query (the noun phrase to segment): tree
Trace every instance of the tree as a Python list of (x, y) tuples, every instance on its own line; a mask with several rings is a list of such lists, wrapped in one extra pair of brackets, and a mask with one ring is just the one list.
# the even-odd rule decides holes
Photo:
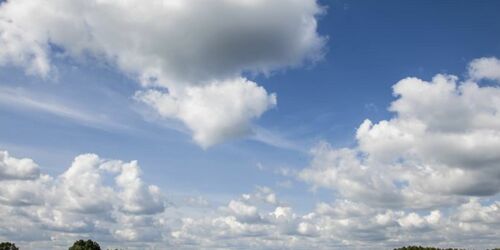
[(70, 247), (69, 250), (101, 250), (101, 249), (98, 243), (93, 241), (89, 239), (90, 240), (85, 241), (83, 240), (79, 240), (74, 243), (73, 246)]
[(8, 242), (3, 242), (1, 243), (0, 244), (0, 250), (19, 250), (19, 249), (15, 244)]
[(404, 246), (406, 247), (397, 248), (393, 250), (463, 250), (465, 249), (448, 248), (439, 248), (431, 247), (413, 246)]

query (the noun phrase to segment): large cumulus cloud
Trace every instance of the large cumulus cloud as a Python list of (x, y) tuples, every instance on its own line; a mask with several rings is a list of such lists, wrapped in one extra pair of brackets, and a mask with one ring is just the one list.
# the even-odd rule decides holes
[[(274, 70), (301, 65), (305, 61), (314, 61), (321, 58), (325, 38), (318, 36), (316, 16), (323, 11), (315, 0), (285, 0), (269, 1), (257, 0), (233, 1), (221, 0), (199, 1), (194, 0), (182, 1), (110, 1), (65, 1), (61, 0), (39, 1), (20, 0), (3, 2), (0, 7), (0, 64), (11, 64), (25, 67), (28, 73), (46, 77), (55, 71), (51, 61), (55, 53), (78, 59), (92, 58), (114, 65), (125, 74), (137, 79), (143, 87), (159, 86), (163, 96), (177, 102), (163, 101), (161, 109), (175, 109), (178, 103), (193, 102), (193, 98), (204, 100), (205, 84), (224, 92), (221, 102), (225, 107), (234, 106), (233, 100), (241, 97), (241, 93), (259, 93), (258, 97), (242, 99), (243, 105), (260, 111), (247, 114), (241, 109), (242, 114), (219, 117), (219, 107), (210, 108), (213, 103), (205, 103), (204, 115), (195, 121), (182, 114), (175, 115), (159, 113), (167, 118), (179, 119), (195, 132), (195, 141), (207, 146), (242, 133), (220, 133), (222, 129), (238, 130), (237, 126), (244, 125), (271, 107), (269, 99), (275, 100), (274, 96), (255, 84), (247, 84), (246, 79), (240, 80), (244, 72), (268, 74)], [(138, 94), (138, 99), (150, 105), (149, 98)], [(199, 139), (200, 135), (210, 133), (215, 129), (215, 134)], [(204, 123), (213, 123), (206, 126), (197, 126)], [(201, 95), (192, 95), (193, 90)]]
[[(51, 236), (56, 237), (66, 234), (84, 235), (102, 235), (95, 237), (106, 238), (120, 238), (124, 231), (136, 230), (140, 232), (145, 227), (144, 238), (152, 237), (157, 231), (145, 226), (153, 224), (148, 218), (165, 210), (167, 202), (157, 186), (145, 184), (141, 178), (140, 169), (136, 161), (124, 162), (116, 160), (105, 160), (94, 154), (83, 154), (76, 157), (70, 167), (63, 173), (56, 177), (37, 172), (36, 176), (29, 175), (24, 178), (0, 179), (0, 212), (3, 216), (0, 222), (3, 228), (0, 232), (1, 237), (11, 240), (21, 239), (26, 241), (41, 240), (49, 240)], [(25, 158), (21, 159), (10, 156), (6, 151), (1, 151), (0, 154), (8, 157), (7, 163), (4, 167), (9, 173), (18, 170), (20, 164), (35, 166), (38, 172), (38, 167), (31, 159)], [(130, 237), (134, 240), (141, 239), (137, 237)], [(119, 220), (120, 226), (116, 226)]]
[(135, 98), (151, 106), (162, 116), (181, 119), (193, 132), (193, 138), (197, 143), (203, 147), (207, 147), (213, 144), (229, 138), (240, 136), (250, 132), (249, 123), (251, 119), (258, 117), (268, 109), (276, 105), (276, 94), (268, 95), (265, 89), (259, 86), (255, 83), (242, 78), (238, 78), (231, 81), (213, 83), (209, 85), (196, 87), (188, 87), (182, 97), (175, 97), (157, 90), (150, 90), (143, 92), (137, 92)]
[(299, 178), (316, 186), (333, 189), (345, 198), (382, 206), (431, 207), (446, 203), (458, 202), (468, 196), (491, 196), (500, 192), (500, 90), (497, 80), (494, 85), (480, 83), (483, 79), (494, 80), (496, 76), (491, 72), (500, 72), (500, 67), (496, 58), (481, 58), (472, 61), (469, 67), (469, 79), (460, 82), (457, 76), (439, 74), (427, 81), (412, 77), (403, 79), (393, 86), (394, 95), (398, 98), (390, 104), (390, 110), (396, 113), (392, 119), (379, 121), (375, 123), (367, 119), (357, 129), (356, 137), (358, 145), (352, 148), (334, 149), (326, 143), (321, 144), (312, 151), (313, 159), (311, 166), (298, 173)]

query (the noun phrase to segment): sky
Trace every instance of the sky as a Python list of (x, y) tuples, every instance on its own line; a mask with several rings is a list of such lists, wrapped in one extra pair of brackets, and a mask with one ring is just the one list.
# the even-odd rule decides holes
[(498, 1), (411, 1), (215, 0), (123, 1), (107, 0), (43, 1), (15, 0), (0, 3), (0, 240), (14, 242), (23, 249), (65, 249), (78, 239), (93, 238), (105, 248), (142, 249), (387, 249), (411, 244), (484, 249), (500, 246), (500, 18)]

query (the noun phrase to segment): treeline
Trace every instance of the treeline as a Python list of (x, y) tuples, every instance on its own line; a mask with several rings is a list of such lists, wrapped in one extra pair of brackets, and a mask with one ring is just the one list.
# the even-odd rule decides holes
[[(396, 248), (393, 250), (465, 250), (467, 249), (451, 248), (438, 248), (432, 247), (414, 246), (404, 246), (406, 247)], [(486, 249), (489, 250), (500, 250), (500, 248), (494, 248), (492, 249)]]
[(407, 247), (403, 247), (394, 249), (395, 250), (464, 250), (466, 249), (452, 248), (439, 248), (431, 247), (413, 246), (405, 246)]
[[(101, 250), (101, 249), (98, 243), (89, 239), (90, 240), (79, 240), (75, 242), (74, 243), (68, 250)], [(452, 248), (437, 248), (433, 247), (411, 246), (404, 246), (406, 247), (396, 248), (393, 250), (464, 250), (466, 249)], [(19, 250), (19, 248), (13, 243), (7, 242), (3, 242), (1, 243), (0, 244), (0, 250)], [(500, 250), (500, 248), (494, 248), (492, 249), (486, 249), (489, 250)], [(109, 250), (113, 250), (113, 249), (107, 249)], [(119, 249), (115, 249), (114, 250), (118, 250)]]
[[(101, 249), (98, 243), (89, 239), (90, 240), (79, 240), (75, 242), (74, 243), (68, 250), (101, 250)], [(0, 250), (19, 250), (19, 248), (13, 243), (7, 242), (3, 242), (1, 243), (0, 244)], [(113, 250), (113, 249), (107, 249), (109, 250)], [(119, 249), (115, 249), (114, 250), (118, 250)]]

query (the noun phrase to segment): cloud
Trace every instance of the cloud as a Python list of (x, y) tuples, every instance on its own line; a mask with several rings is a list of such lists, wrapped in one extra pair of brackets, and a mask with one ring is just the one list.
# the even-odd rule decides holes
[(500, 60), (494, 57), (484, 57), (482, 58), (474, 59), (469, 66), (469, 76), (476, 80), (485, 79), (500, 81)]
[[(500, 219), (499, 210), (500, 212), (500, 202), (497, 201), (489, 205), (482, 205), (478, 199), (472, 199), (468, 202), (463, 204), (457, 209), (457, 211), (455, 215), (456, 219), (468, 224), (475, 224), (479, 226), (487, 224), (497, 223)], [(466, 229), (470, 226), (465, 226)]]
[[(491, 248), (497, 241), (500, 230), (499, 203), (485, 198), (471, 197), (454, 204), (445, 204), (439, 207), (419, 209), (385, 206), (372, 206), (369, 200), (354, 200), (357, 196), (336, 199), (332, 202), (319, 201), (312, 210), (300, 213), (290, 204), (283, 200), (270, 187), (257, 187), (254, 191), (226, 201), (221, 207), (199, 206), (167, 207), (163, 191), (153, 185), (147, 185), (141, 178), (140, 168), (136, 161), (127, 162), (104, 159), (94, 154), (81, 154), (75, 158), (67, 170), (59, 176), (52, 177), (41, 172), (37, 177), (0, 180), (0, 239), (14, 241), (24, 249), (37, 249), (41, 246), (57, 249), (64, 249), (78, 238), (91, 238), (100, 242), (101, 246), (140, 249), (171, 247), (178, 249), (202, 248), (207, 249), (235, 248), (240, 249), (304, 249), (313, 247), (317, 249), (357, 249), (364, 246), (373, 249), (383, 249), (415, 243), (455, 242), (458, 246)], [(35, 164), (33, 160), (8, 156), (11, 162), (25, 161)], [(338, 160), (339, 154), (325, 151), (323, 156)], [(16, 164), (8, 164), (5, 168), (16, 169)]]
[(145, 186), (140, 178), (141, 173), (136, 160), (132, 162), (123, 165), (120, 175), (116, 177), (116, 183), (122, 190), (119, 195), (122, 201), (124, 201), (123, 211), (136, 214), (153, 214), (161, 212), (165, 209), (164, 199), (158, 187), (154, 185)]
[(400, 203), (402, 198), (395, 185), (390, 177), (379, 172), (380, 169), (366, 166), (358, 157), (358, 153), (354, 150), (346, 148), (340, 149), (333, 149), (328, 143), (322, 142), (311, 151), (313, 158), (311, 165), (298, 173), (298, 178), (306, 182), (312, 183), (314, 188), (322, 187), (335, 190), (343, 197), (354, 200), (369, 203), (374, 203), (385, 206), (391, 206), (391, 203)]
[(175, 118), (183, 121), (194, 133), (193, 137), (196, 142), (204, 148), (228, 139), (249, 133), (250, 129), (248, 125), (251, 119), (258, 117), (268, 109), (276, 105), (276, 94), (268, 95), (265, 89), (259, 86), (255, 83), (242, 78), (238, 78), (230, 81), (213, 83), (209, 85), (203, 86), (190, 87), (186, 89), (184, 96), (178, 97), (155, 90), (151, 90), (136, 93), (135, 98), (151, 106), (162, 116), (168, 118)]
[(21, 159), (18, 159), (10, 156), (7, 151), (0, 151), (0, 179), (35, 179), (39, 177), (39, 167), (35, 162), (30, 159), (25, 158)]
[[(322, 57), (325, 38), (317, 34), (317, 16), (324, 11), (315, 0), (286, 0), (270, 1), (256, 0), (236, 1), (216, 0), (199, 2), (195, 0), (183, 1), (72, 1), (51, 0), (43, 3), (23, 0), (3, 2), (0, 7), (0, 47), (5, 48), (0, 55), (0, 64), (11, 64), (25, 67), (28, 73), (47, 77), (55, 70), (51, 60), (56, 56), (75, 58), (80, 61), (97, 60), (113, 65), (123, 73), (138, 80), (145, 89), (155, 85), (161, 89), (145, 91), (169, 99), (154, 103), (153, 110), (169, 110), (167, 117), (183, 121), (194, 133), (195, 140), (205, 147), (228, 138), (242, 135), (252, 118), (256, 118), (276, 104), (276, 97), (241, 76), (247, 73), (258, 73), (267, 74), (280, 69), (299, 66), (308, 61), (316, 61)], [(231, 117), (239, 116), (233, 113), (251, 111), (250, 115), (241, 114), (242, 118), (224, 120), (225, 116), (219, 116), (220, 108), (229, 109), (234, 106), (246, 108), (230, 110)], [(232, 91), (222, 96), (225, 103), (206, 102), (214, 92), (221, 92)], [(180, 113), (172, 111), (179, 105), (190, 110)], [(199, 115), (199, 104), (205, 104), (206, 115)], [(249, 96), (236, 102), (233, 98), (242, 97), (241, 92)], [(194, 118), (187, 117), (185, 113), (196, 114)], [(220, 132), (228, 130), (229, 134)], [(197, 119), (196, 124), (191, 119)]]
[[(2, 49), (0, 52), (0, 65), (4, 65), (11, 64), (25, 67), (28, 74), (35, 75), (40, 75), (44, 77), (48, 75), (51, 67), (46, 50), (47, 50), (46, 45), (38, 42), (35, 34), (29, 34), (21, 27), (12, 24), (12, 22), (6, 14), (2, 12), (0, 15), (0, 44), (2, 45)], [(0, 9), (4, 7), (5, 3), (4, 1), (0, 7)]]
[(261, 218), (258, 214), (257, 212), (257, 208), (254, 206), (249, 206), (242, 202), (233, 200), (229, 202), (228, 207), (228, 211), (229, 209), (230, 213), (235, 215), (239, 220), (244, 221), (256, 221), (261, 220)]
[[(350, 200), (383, 207), (430, 207), (456, 203), (467, 196), (491, 196), (500, 192), (500, 155), (498, 151), (500, 145), (500, 88), (496, 86), (482, 86), (470, 79), (460, 83), (457, 76), (438, 74), (430, 82), (412, 77), (403, 79), (393, 86), (394, 95), (398, 98), (391, 103), (389, 110), (395, 113), (393, 118), (375, 123), (367, 119), (359, 127), (356, 132), (357, 146), (352, 148), (333, 149), (328, 143), (321, 143), (311, 151), (313, 159), (309, 167), (299, 172), (298, 177), (316, 187), (332, 189), (342, 197)], [(468, 68), (484, 67), (483, 61), (492, 62), (497, 58), (473, 60)], [(474, 71), (476, 76), (486, 77), (485, 74)]]
[[(136, 161), (126, 162), (114, 160), (105, 160), (94, 154), (83, 154), (76, 157), (70, 167), (62, 174), (54, 178), (48, 175), (39, 173), (38, 165), (30, 159), (20, 159), (10, 156), (7, 152), (2, 151), (5, 173), (10, 173), (21, 170), (14, 178), (0, 179), (0, 211), (6, 216), (0, 220), (2, 227), (7, 226), (7, 230), (1, 230), (0, 235), (7, 235), (18, 232), (20, 228), (29, 228), (22, 234), (30, 240), (39, 235), (46, 235), (51, 234), (60, 236), (69, 233), (100, 235), (108, 237), (117, 237), (131, 227), (139, 230), (146, 225), (151, 225), (152, 221), (146, 221), (152, 215), (161, 213), (165, 210), (167, 202), (157, 186), (144, 184), (140, 177), (140, 169)], [(152, 228), (148, 226), (141, 234), (146, 240), (154, 233)], [(20, 225), (11, 225), (9, 221), (16, 221)], [(144, 221), (142, 226), (138, 224), (137, 220)], [(137, 236), (132, 239), (137, 240), (143, 239)], [(114, 176), (114, 182), (109, 178)], [(27, 172), (26, 169), (35, 169)]]
[(410, 229), (415, 228), (419, 229), (427, 226), (432, 225), (439, 223), (440, 217), (441, 219), (441, 214), (439, 210), (434, 210), (428, 215), (423, 217), (413, 212), (406, 215), (397, 220), (399, 224), (402, 228), (408, 228)]
[(48, 191), (50, 192), (52, 187), (52, 183), (53, 179), (49, 176), (45, 175), (41, 175), (39, 179), (20, 179), (2, 180), (2, 187), (0, 190), (0, 203), (13, 206), (26, 206), (39, 205), (44, 203)]
[[(196, 246), (210, 249), (215, 248), (232, 248), (253, 249), (257, 248), (274, 249), (302, 249), (312, 247), (319, 249), (360, 249), (358, 248), (382, 249), (421, 242), (425, 244), (433, 244), (452, 241), (457, 245), (468, 246), (489, 246), (495, 243), (495, 237), (499, 235), (495, 230), (498, 226), (499, 219), (496, 213), (498, 204), (485, 205), (480, 203), (474, 198), (457, 207), (446, 207), (446, 209), (419, 210), (393, 209), (371, 207), (361, 202), (355, 202), (347, 200), (338, 200), (333, 203), (319, 203), (314, 210), (301, 215), (295, 212), (292, 207), (284, 205), (275, 205), (268, 207), (255, 201), (247, 200), (243, 194), (242, 199), (232, 200), (216, 213), (204, 213), (197, 216), (190, 216), (183, 218), (182, 226), (174, 229), (171, 233), (172, 241), (177, 245), (192, 244)], [(476, 238), (487, 232), (487, 237), (480, 243), (476, 241), (470, 242), (464, 238), (465, 234)], [(260, 218), (257, 220), (248, 220), (248, 217), (240, 217), (232, 209), (239, 206), (238, 212)], [(467, 223), (475, 223), (474, 226), (463, 226)], [(467, 218), (461, 214), (471, 213)]]
[(74, 107), (75, 105), (64, 101), (58, 100), (54, 97), (43, 96), (27, 89), (6, 87), (0, 87), (0, 105), (11, 109), (32, 110), (42, 112), (70, 120), (76, 122), (81, 125), (103, 129), (124, 130), (131, 129), (123, 124), (112, 121), (106, 114), (98, 113)]
[[(166, 204), (157, 186), (152, 185), (146, 186), (140, 178), (140, 169), (136, 161), (126, 163), (119, 161), (112, 161), (100, 159), (96, 154), (85, 154), (76, 157), (73, 162), (70, 168), (59, 177), (55, 189), (58, 197), (66, 197), (57, 205), (67, 209), (84, 213), (99, 213), (107, 211), (113, 208), (118, 209), (126, 213), (139, 214), (152, 214), (160, 212), (164, 210)], [(104, 179), (106, 173), (119, 174), (115, 176), (115, 186), (103, 185)]]

